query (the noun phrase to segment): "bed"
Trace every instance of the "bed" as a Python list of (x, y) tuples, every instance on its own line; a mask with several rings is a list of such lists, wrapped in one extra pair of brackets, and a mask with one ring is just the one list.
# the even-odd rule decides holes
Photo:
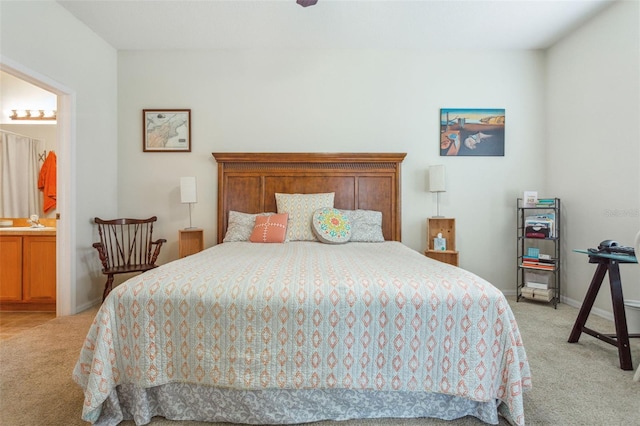
[[(255, 424), (292, 424), (332, 419), (432, 417), (449, 420), (471, 415), (489, 424), (497, 424), (499, 413), (518, 425), (524, 425), (523, 393), (531, 387), (529, 365), (515, 318), (503, 294), (488, 282), (466, 270), (432, 260), (401, 244), (400, 176), (404, 154), (250, 153), (213, 153), (218, 167), (217, 243), (213, 247), (132, 278), (115, 288), (103, 303), (87, 335), (72, 376), (84, 391), (83, 419), (99, 425), (113, 425), (130, 418), (140, 425), (149, 423), (155, 415), (170, 419)], [(236, 236), (238, 217), (263, 217), (265, 212), (277, 212), (286, 205), (282, 200), (318, 199), (319, 194), (331, 194), (332, 208), (345, 215), (364, 212), (371, 221), (373, 233), (360, 233), (365, 223), (351, 215), (352, 240), (342, 244), (331, 244), (292, 235), (295, 207), (289, 211), (286, 241), (276, 244), (253, 243)]]

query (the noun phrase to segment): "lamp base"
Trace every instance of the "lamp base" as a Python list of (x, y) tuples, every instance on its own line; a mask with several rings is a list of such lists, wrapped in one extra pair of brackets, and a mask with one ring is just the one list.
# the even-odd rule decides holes
[(184, 230), (197, 230), (201, 228), (190, 226), (189, 227), (185, 227)]
[(192, 226), (192, 215), (191, 208), (193, 203), (189, 203), (189, 220), (190, 224), (189, 227), (186, 227), (185, 230), (197, 229), (197, 228)]
[(432, 216), (434, 218), (444, 218), (444, 216), (441, 216), (439, 212), (439, 195), (440, 191), (439, 191), (437, 192), (436, 193), (436, 201), (437, 211), (436, 215)]

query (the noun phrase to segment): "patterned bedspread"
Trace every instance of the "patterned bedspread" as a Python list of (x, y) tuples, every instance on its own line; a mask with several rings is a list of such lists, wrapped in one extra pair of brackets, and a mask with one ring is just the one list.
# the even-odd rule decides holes
[(524, 424), (522, 392), (531, 387), (529, 367), (517, 324), (503, 294), (489, 283), (468, 271), (429, 259), (397, 242), (330, 245), (312, 242), (278, 244), (225, 243), (129, 279), (109, 294), (91, 326), (72, 376), (84, 390), (83, 419), (94, 422), (99, 416), (103, 402), (117, 385), (130, 384), (144, 388), (171, 383), (190, 383), (232, 389), (339, 389), (430, 392), (459, 396), (476, 401), (504, 401), (517, 425)]

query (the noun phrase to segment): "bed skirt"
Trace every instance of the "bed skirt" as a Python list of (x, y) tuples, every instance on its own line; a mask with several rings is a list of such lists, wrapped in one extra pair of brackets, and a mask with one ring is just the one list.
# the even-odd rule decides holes
[(500, 401), (482, 403), (451, 395), (404, 391), (368, 391), (345, 389), (323, 390), (237, 390), (182, 383), (172, 383), (161, 386), (145, 389), (129, 385), (118, 385), (105, 402), (100, 416), (95, 425), (102, 426), (116, 425), (123, 420), (134, 420), (137, 425), (147, 425), (156, 415), (171, 420), (182, 420), (255, 424), (292, 424), (331, 420), (346, 420), (360, 418), (434, 418), (451, 420), (467, 416), (473, 416), (488, 424), (498, 424), (498, 408)]

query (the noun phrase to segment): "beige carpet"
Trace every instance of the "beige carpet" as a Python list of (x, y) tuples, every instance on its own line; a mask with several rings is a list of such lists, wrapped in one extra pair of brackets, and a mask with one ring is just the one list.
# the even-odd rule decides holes
[[(525, 395), (525, 414), (528, 425), (640, 425), (640, 382), (633, 382), (634, 371), (623, 371), (619, 368), (617, 349), (583, 333), (578, 344), (568, 344), (567, 340), (578, 310), (562, 304), (555, 311), (551, 305), (525, 301), (511, 302), (523, 336), (532, 370), (534, 389)], [(95, 310), (91, 310), (71, 317), (58, 318), (0, 343), (0, 425), (15, 426), (62, 426), (87, 425), (80, 418), (83, 396), (81, 390), (71, 379), (71, 373)], [(449, 425), (481, 425), (474, 417), (449, 422), (426, 419), (359, 420), (340, 422), (322, 422), (317, 425), (361, 426), (368, 425), (400, 426)], [(601, 332), (613, 332), (612, 322), (592, 315), (587, 325)], [(213, 425), (199, 422), (174, 422), (155, 417), (151, 425), (158, 426)], [(632, 356), (636, 367), (640, 361), (640, 339), (632, 339)], [(133, 426), (134, 422), (122, 422), (123, 426)]]

